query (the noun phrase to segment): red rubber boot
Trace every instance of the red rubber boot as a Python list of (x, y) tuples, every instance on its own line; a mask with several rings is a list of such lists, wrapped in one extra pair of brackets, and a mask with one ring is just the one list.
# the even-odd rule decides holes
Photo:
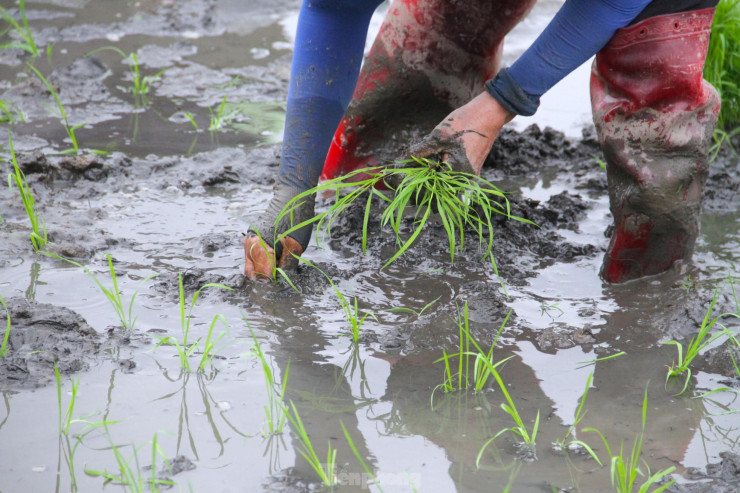
[(482, 91), (482, 84), (499, 70), (503, 37), (524, 17), (534, 4), (536, 0), (480, 0), (453, 2), (446, 0), (395, 0), (391, 6), (361, 71), (352, 100), (333, 138), (321, 178), (333, 178), (362, 167), (388, 163), (402, 152), (415, 132), (428, 133), (451, 111)]
[(610, 204), (615, 223), (615, 228), (600, 273), (607, 282), (618, 283), (666, 271), (675, 261), (691, 259), (698, 232), (702, 190), (708, 174), (708, 151), (720, 104), (717, 92), (702, 76), (714, 8), (653, 17), (618, 31), (606, 47), (597, 54), (592, 70), (591, 95), (594, 120), (607, 164)]

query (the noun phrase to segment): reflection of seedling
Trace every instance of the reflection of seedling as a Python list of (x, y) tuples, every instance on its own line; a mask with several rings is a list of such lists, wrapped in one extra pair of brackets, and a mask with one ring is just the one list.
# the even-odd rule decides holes
[(615, 354), (600, 358), (597, 358), (592, 360), (582, 361), (578, 362), (578, 364), (581, 364), (585, 366), (595, 364), (598, 362), (600, 362), (608, 360), (622, 356), (628, 353), (622, 351), (620, 352)]
[(324, 463), (318, 456), (311, 442), (308, 434), (296, 408), (295, 404), (290, 401), (291, 410), (288, 414), (288, 417), (294, 429), (294, 435), (302, 447), (297, 450), (306, 460), (325, 485), (332, 488), (336, 482), (335, 470), (336, 466), (336, 455), (337, 451), (331, 446), (331, 442), (328, 443), (327, 455)]
[(42, 254), (65, 261), (80, 268), (91, 277), (98, 287), (103, 293), (113, 307), (123, 328), (127, 330), (133, 330), (137, 317), (133, 316), (133, 308), (134, 302), (142, 285), (149, 280), (157, 276), (158, 274), (151, 274), (145, 277), (140, 283), (138, 288), (134, 291), (128, 306), (128, 312), (124, 307), (123, 298), (119, 289), (117, 281), (117, 277), (111, 256), (106, 253), (112, 284), (112, 289), (106, 288), (88, 268), (77, 262), (73, 261), (52, 253), (43, 251)]
[(77, 394), (80, 383), (79, 377), (77, 380), (71, 380), (71, 396), (65, 413), (63, 412), (62, 401), (62, 388), (60, 372), (56, 363), (55, 362), (54, 367), (57, 391), (58, 417), (59, 421), (58, 426), (60, 435), (68, 436), (71, 423), (72, 423), (72, 417), (76, 401)]
[(288, 411), (284, 402), (284, 398), (287, 387), (287, 381), (289, 372), (290, 364), (287, 365), (284, 373), (279, 393), (276, 389), (276, 381), (271, 367), (261, 348), (260, 344), (253, 331), (250, 326), (250, 331), (253, 341), (252, 347), (254, 352), (259, 360), (263, 370), (263, 374), (268, 395), (268, 403), (264, 408), (268, 426), (268, 435), (277, 435), (282, 433), (285, 422), (288, 416)]
[[(179, 307), (181, 326), (183, 336), (182, 340), (169, 336), (160, 338), (157, 347), (164, 345), (174, 346), (178, 354), (182, 370), (190, 373), (191, 367), (189, 359), (200, 347), (200, 338), (190, 344), (188, 340), (192, 318), (192, 312), (194, 308), (202, 290), (209, 287), (215, 287), (232, 291), (233, 289), (222, 284), (214, 283), (209, 283), (202, 286), (193, 294), (187, 314), (185, 307), (185, 296), (181, 272), (178, 276), (179, 296)], [(220, 320), (228, 330), (226, 318), (220, 314), (216, 314), (209, 327), (203, 347), (197, 371), (202, 372), (215, 356), (215, 346), (227, 333), (222, 331), (213, 341), (213, 335), (216, 323)]]
[(106, 50), (114, 51), (121, 56), (123, 60), (130, 60), (129, 65), (129, 70), (132, 80), (132, 85), (129, 89), (135, 97), (136, 106), (146, 106), (147, 101), (146, 98), (151, 88), (153, 82), (160, 78), (166, 69), (163, 69), (154, 75), (148, 76), (142, 76), (136, 53), (134, 52), (127, 54), (122, 50), (113, 46), (107, 46), (93, 50), (86, 55), (88, 56)]
[(413, 314), (418, 318), (422, 316), (424, 312), (428, 309), (441, 298), (441, 296), (424, 306), (421, 310), (417, 311), (411, 308), (405, 307), (394, 307), (387, 309), (388, 312), (405, 313), (409, 313)]
[[(95, 429), (119, 422), (106, 420), (95, 422), (84, 419), (72, 419), (80, 383), (80, 379), (70, 379), (71, 385), (71, 396), (65, 412), (63, 409), (62, 400), (62, 387), (61, 376), (56, 362), (54, 368), (57, 392), (58, 420), (58, 425), (60, 445), (60, 449), (63, 449), (67, 466), (69, 471), (72, 491), (77, 491), (77, 486), (74, 462), (77, 449), (81, 444), (85, 436)], [(72, 437), (70, 435), (70, 428), (73, 423), (84, 423), (85, 425), (81, 430)], [(74, 439), (74, 445), (70, 445), (70, 438)], [(58, 475), (62, 472), (58, 470)]]
[(6, 317), (7, 321), (6, 328), (2, 342), (0, 346), (0, 358), (4, 357), (8, 353), (8, 349), (7, 347), (10, 334), (11, 327), (11, 323), (10, 312), (4, 299), (1, 295), (0, 297), (0, 303), (4, 308), (6, 313)]
[(77, 153), (79, 150), (79, 146), (76, 138), (75, 131), (80, 128), (84, 127), (87, 123), (82, 123), (74, 126), (70, 126), (66, 112), (59, 98), (57, 93), (51, 83), (42, 75), (40, 71), (28, 63), (28, 66), (46, 86), (56, 103), (59, 111), (59, 115), (62, 120), (62, 124), (66, 131), (73, 145), (73, 149), (62, 151), (62, 153)]
[[(445, 366), (443, 383), (434, 388), (435, 392), (439, 387), (445, 392), (467, 389), (471, 387), (470, 372), (470, 359), (474, 357), (473, 366), (473, 376), (472, 385), (477, 393), (481, 391), (493, 374), (491, 370), (506, 362), (510, 357), (493, 364), (493, 352), (499, 337), (511, 314), (511, 309), (501, 324), (488, 352), (483, 351), (480, 345), (470, 334), (469, 323), (468, 306), (466, 301), (462, 312), (458, 306), (459, 351), (449, 355), (443, 348), (443, 356), (434, 362), (443, 361)], [(453, 372), (450, 362), (451, 358), (457, 358), (457, 372)], [(471, 343), (476, 351), (471, 351)], [(431, 399), (433, 404), (434, 390)]]
[[(706, 398), (718, 393), (728, 392), (733, 393), (740, 395), (740, 390), (730, 387), (720, 387), (696, 396), (698, 398)], [(738, 378), (740, 378), (740, 367), (737, 362), (732, 352), (728, 352), (731, 359)], [(740, 413), (740, 410), (728, 410), (720, 414), (731, 414)]]
[[(647, 387), (644, 394), (642, 410), (642, 427), (640, 433), (635, 437), (629, 457), (625, 456), (624, 443), (621, 443), (618, 454), (613, 453), (608, 441), (599, 430), (591, 428), (584, 429), (583, 431), (597, 433), (601, 439), (610, 458), (612, 486), (620, 493), (630, 493), (634, 491), (641, 493), (647, 493), (651, 487), (657, 486), (651, 493), (658, 493), (664, 491), (676, 481), (674, 479), (659, 486), (665, 476), (669, 475), (675, 470), (673, 466), (655, 473), (651, 473), (647, 462), (640, 457), (643, 443), (646, 422), (647, 404)], [(637, 485), (638, 476), (647, 477), (641, 485)], [(641, 461), (645, 469), (641, 469)]]
[(35, 209), (35, 201), (23, 173), (19, 167), (14, 150), (11, 133), (8, 134), (11, 156), (14, 172), (8, 175), (8, 186), (12, 191), (12, 183), (14, 182), (18, 190), (26, 212), (31, 224), (32, 231), (30, 237), (33, 247), (37, 251), (45, 246), (48, 240), (45, 224), (42, 232), (39, 224), (40, 220)]
[(144, 493), (148, 491), (156, 493), (160, 492), (160, 486), (172, 487), (175, 483), (168, 479), (161, 479), (157, 477), (156, 459), (159, 455), (164, 461), (166, 469), (170, 470), (169, 462), (158, 443), (157, 434), (155, 432), (151, 445), (151, 454), (152, 460), (151, 471), (147, 478), (139, 462), (138, 453), (141, 447), (133, 447), (132, 457), (126, 458), (120, 448), (113, 441), (109, 433), (107, 433), (110, 447), (114, 454), (118, 468), (118, 473), (112, 473), (105, 470), (84, 469), (87, 475), (103, 477), (106, 482), (113, 482), (124, 486), (126, 490), (136, 493)]
[(22, 25), (18, 23), (6, 9), (0, 6), (0, 17), (11, 26), (0, 33), (1, 35), (11, 29), (23, 40), (20, 42), (13, 42), (0, 45), (0, 49), (13, 48), (19, 48), (29, 53), (34, 57), (38, 55), (38, 49), (29, 26), (26, 13), (25, 0), (19, 0), (19, 9), (22, 19)]
[(677, 349), (677, 361), (670, 365), (666, 377), (666, 386), (671, 378), (685, 373), (685, 380), (682, 388), (676, 395), (682, 394), (687, 389), (692, 373), (690, 366), (692, 362), (700, 353), (704, 349), (722, 336), (732, 335), (725, 327), (720, 331), (710, 335), (710, 331), (721, 318), (727, 315), (734, 316), (740, 318), (740, 314), (722, 314), (710, 319), (719, 294), (719, 290), (715, 290), (710, 306), (706, 313), (698, 332), (691, 340), (686, 348), (684, 353), (684, 346), (679, 342), (672, 340), (663, 344), (675, 345)]
[(359, 311), (357, 297), (354, 296), (353, 303), (350, 303), (328, 275), (322, 270), (312, 263), (300, 257), (296, 257), (300, 261), (317, 270), (325, 276), (331, 285), (344, 312), (345, 318), (350, 325), (352, 338), (354, 343), (358, 343), (361, 327), (369, 315), (377, 321), (377, 317), (371, 312), (366, 312), (362, 317)]
[(564, 314), (564, 311), (560, 308), (558, 303), (553, 303), (555, 304), (548, 305), (543, 301), (540, 306), (541, 311), (541, 315), (547, 314), (550, 318), (555, 318), (550, 315), (550, 311), (555, 311), (559, 312), (558, 317)]
[(559, 450), (564, 450), (569, 443), (573, 443), (582, 447), (601, 465), (598, 457), (590, 446), (584, 442), (577, 439), (576, 434), (576, 427), (579, 425), (586, 413), (584, 410), (586, 400), (591, 384), (594, 373), (590, 373), (587, 379), (584, 391), (580, 399), (580, 403), (575, 415), (573, 422), (562, 439), (556, 439), (555, 445)]

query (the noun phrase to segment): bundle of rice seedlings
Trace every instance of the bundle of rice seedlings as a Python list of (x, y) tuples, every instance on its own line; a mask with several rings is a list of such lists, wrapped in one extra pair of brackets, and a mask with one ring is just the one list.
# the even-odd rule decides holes
[[(380, 198), (387, 205), (381, 216), (381, 227), (390, 226), (395, 235), (399, 249), (384, 265), (383, 269), (396, 260), (413, 244), (434, 213), (439, 218), (447, 234), (451, 261), (454, 261), (456, 251), (464, 248), (467, 233), (472, 232), (477, 238), (479, 247), (483, 250), (482, 260), (489, 259), (497, 276), (498, 271), (492, 251), (495, 215), (502, 215), (506, 218), (533, 224), (530, 220), (512, 215), (506, 193), (488, 181), (474, 174), (453, 170), (449, 163), (413, 157), (398, 163), (402, 166), (383, 170), (376, 168), (363, 168), (338, 178), (322, 182), (318, 186), (295, 197), (284, 208), (276, 223), (286, 217), (290, 218), (293, 211), (311, 195), (327, 191), (334, 191), (336, 195), (335, 203), (325, 211), (288, 229), (279, 236), (276, 241), (307, 225), (317, 224), (317, 242), (331, 234), (331, 226), (340, 213), (361, 197), (366, 195), (362, 234), (362, 249), (366, 251), (368, 232), (368, 226), (373, 196)], [(401, 230), (406, 210), (416, 206), (410, 236), (404, 239)], [(380, 184), (392, 191), (392, 195), (388, 196), (378, 190)], [(343, 194), (350, 187), (351, 192)]]

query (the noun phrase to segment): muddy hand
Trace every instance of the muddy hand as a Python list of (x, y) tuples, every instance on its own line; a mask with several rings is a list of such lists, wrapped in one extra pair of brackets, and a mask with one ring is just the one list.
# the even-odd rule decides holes
[(493, 98), (488, 93), (483, 92), (466, 104), (450, 113), (432, 132), (410, 148), (409, 155), (417, 157), (449, 162), (453, 170), (471, 173), (478, 175), (489, 152), (503, 125), (512, 119), (515, 115), (505, 109)]
[[(246, 276), (253, 280), (260, 278), (272, 279), (275, 266), (275, 250), (271, 247), (262, 239), (255, 235), (251, 236), (247, 236), (243, 239), (243, 243), (245, 256), (245, 265), (244, 272)], [(290, 237), (285, 237), (280, 240), (281, 244), (281, 253), (278, 263), (278, 267), (285, 268), (291, 264), (294, 260), (293, 254), (300, 255), (304, 250), (297, 241)]]

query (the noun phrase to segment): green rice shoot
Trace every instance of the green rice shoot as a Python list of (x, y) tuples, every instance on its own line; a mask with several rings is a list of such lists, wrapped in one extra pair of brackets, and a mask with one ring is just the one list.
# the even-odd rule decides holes
[(122, 327), (126, 330), (133, 330), (136, 322), (137, 318), (133, 313), (133, 306), (141, 286), (149, 280), (159, 275), (154, 273), (147, 276), (140, 282), (139, 286), (133, 293), (126, 309), (122, 295), (118, 285), (118, 279), (111, 256), (106, 254), (112, 284), (112, 288), (107, 287), (85, 266), (77, 262), (43, 250), (41, 253), (47, 256), (62, 260), (80, 268), (93, 279), (95, 283), (108, 300), (112, 307), (113, 307)]
[[(667, 388), (670, 379), (684, 375), (684, 380), (682, 388), (674, 395), (679, 395), (683, 393), (687, 390), (692, 374), (691, 365), (693, 361), (702, 351), (721, 337), (731, 337), (732, 333), (719, 322), (723, 317), (730, 316), (740, 318), (740, 314), (732, 313), (724, 313), (711, 317), (719, 295), (719, 289), (716, 289), (709, 307), (697, 333), (689, 342), (686, 346), (677, 341), (673, 340), (663, 343), (667, 345), (675, 345), (677, 352), (677, 358), (668, 368), (665, 383)], [(713, 333), (711, 332), (715, 325), (719, 325), (722, 329)], [(734, 293), (734, 283), (730, 277), (730, 283)]]
[(287, 383), (290, 367), (290, 363), (288, 363), (284, 372), (279, 391), (276, 388), (277, 385), (272, 366), (268, 361), (254, 332), (250, 326), (249, 328), (252, 339), (252, 351), (257, 357), (262, 368), (268, 397), (268, 404), (264, 406), (265, 415), (268, 429), (267, 433), (263, 432), (264, 437), (282, 434), (285, 423), (288, 417), (288, 410), (284, 402), (284, 399), (287, 388)]
[[(664, 478), (676, 470), (674, 466), (652, 473), (647, 463), (641, 456), (646, 424), (648, 395), (646, 386), (642, 407), (642, 425), (641, 430), (635, 437), (630, 454), (626, 455), (623, 441), (618, 451), (612, 448), (604, 435), (598, 429), (590, 428), (582, 430), (586, 432), (594, 432), (598, 434), (610, 459), (611, 477), (612, 486), (618, 493), (630, 493), (634, 492), (641, 493), (660, 493), (670, 487), (676, 480), (671, 480), (663, 483)], [(645, 478), (642, 483), (638, 484), (640, 477)]]
[(8, 10), (0, 6), (0, 18), (9, 24), (9, 27), (3, 31), (0, 31), (0, 35), (12, 30), (23, 41), (15, 41), (8, 43), (0, 44), (0, 50), (11, 48), (19, 48), (27, 52), (33, 56), (37, 56), (39, 52), (28, 23), (25, 5), (25, 0), (19, 0), (19, 10), (21, 14), (21, 23), (15, 20)]
[(288, 416), (289, 421), (293, 427), (293, 433), (300, 445), (298, 451), (304, 458), (316, 473), (326, 487), (333, 488), (337, 481), (335, 472), (336, 468), (336, 460), (337, 450), (331, 446), (331, 441), (327, 445), (327, 454), (324, 460), (319, 457), (314, 448), (307, 431), (293, 401), (291, 401)]
[[(316, 187), (294, 197), (285, 207), (276, 220), (277, 225), (285, 218), (291, 220), (293, 211), (312, 195), (328, 191), (335, 192), (336, 201), (329, 209), (287, 229), (277, 237), (276, 241), (305, 226), (317, 224), (317, 240), (320, 244), (326, 236), (331, 236), (331, 226), (338, 216), (354, 202), (365, 196), (365, 207), (362, 232), (362, 249), (366, 252), (368, 235), (368, 226), (373, 196), (377, 197), (387, 205), (381, 216), (381, 227), (390, 226), (395, 236), (398, 248), (396, 253), (382, 265), (384, 269), (405, 253), (417, 238), (434, 213), (438, 216), (447, 234), (450, 258), (454, 262), (456, 252), (464, 249), (466, 241), (466, 230), (472, 230), (483, 253), (482, 260), (489, 260), (498, 277), (498, 270), (493, 253), (495, 216), (501, 215), (507, 218), (531, 224), (530, 220), (512, 215), (507, 195), (492, 183), (474, 174), (456, 171), (448, 163), (413, 157), (399, 163), (405, 167), (392, 168), (382, 171), (378, 168), (365, 168), (356, 170), (341, 177), (322, 182)], [(411, 234), (405, 239), (401, 232), (404, 216), (412, 206), (416, 207)], [(401, 181), (389, 198), (376, 188), (382, 184), (389, 187), (387, 179), (393, 175), (398, 175)], [(349, 193), (341, 194), (350, 188)], [(364, 175), (369, 177), (357, 179)]]
[(193, 295), (186, 310), (186, 301), (182, 277), (182, 273), (178, 273), (179, 310), (182, 339), (171, 336), (161, 337), (155, 347), (165, 345), (174, 347), (177, 353), (182, 371), (189, 373), (193, 370), (189, 359), (200, 349), (201, 355), (197, 367), (197, 372), (203, 372), (217, 354), (216, 345), (226, 336), (226, 331), (222, 331), (214, 339), (214, 332), (217, 322), (221, 321), (228, 331), (228, 326), (225, 316), (216, 313), (210, 324), (201, 350), (201, 337), (192, 342), (189, 340), (193, 311), (202, 291), (207, 288), (213, 287), (233, 291), (230, 287), (216, 283), (209, 283), (202, 285)]
[(137, 56), (135, 52), (127, 54), (119, 48), (114, 46), (106, 46), (91, 51), (85, 56), (89, 56), (102, 51), (108, 50), (113, 51), (120, 55), (124, 61), (129, 60), (129, 71), (133, 85), (128, 90), (134, 95), (136, 107), (145, 107), (148, 103), (147, 96), (154, 82), (162, 76), (166, 69), (162, 69), (158, 73), (148, 76), (142, 76)]
[(703, 75), (719, 92), (721, 99), (721, 107), (718, 124), (721, 129), (728, 131), (740, 124), (740, 0), (720, 0), (715, 11), (708, 50)]
[(8, 352), (8, 343), (11, 330), (11, 321), (10, 312), (4, 299), (1, 295), (0, 298), (0, 302), (5, 310), (7, 323), (6, 322), (6, 327), (2, 341), (0, 345), (0, 358), (5, 357)]
[(8, 186), (12, 190), (14, 183), (19, 192), (26, 213), (31, 223), (31, 228), (30, 239), (35, 251), (38, 251), (46, 245), (48, 241), (47, 233), (45, 224), (41, 227), (41, 221), (36, 211), (34, 198), (29, 187), (24, 174), (20, 168), (17, 161), (11, 134), (9, 130), (8, 137), (10, 150), (13, 167), (13, 172), (8, 175)]

